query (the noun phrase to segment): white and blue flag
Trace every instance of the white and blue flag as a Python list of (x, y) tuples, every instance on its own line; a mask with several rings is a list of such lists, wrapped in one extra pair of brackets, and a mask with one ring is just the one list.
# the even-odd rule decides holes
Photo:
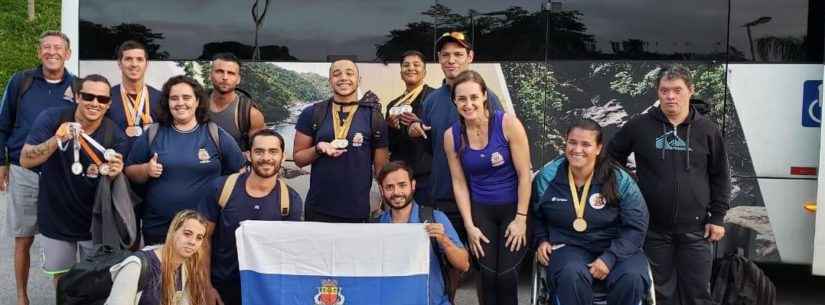
[(243, 305), (345, 305), (349, 304), (368, 305), (420, 305), (428, 303), (428, 287), (430, 242), (422, 224), (342, 224), (307, 222), (293, 222), (243, 221), (236, 232)]

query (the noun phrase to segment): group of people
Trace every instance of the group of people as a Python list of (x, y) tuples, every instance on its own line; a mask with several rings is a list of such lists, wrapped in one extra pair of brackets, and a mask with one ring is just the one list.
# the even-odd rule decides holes
[[(471, 43), (459, 32), (444, 33), (436, 42), (438, 62), (445, 77), (441, 88), (431, 88), (424, 83), (427, 68), (424, 54), (408, 50), (400, 59), (405, 92), (384, 107), (369, 90), (359, 98), (360, 77), (357, 63), (344, 58), (332, 62), (328, 73), (332, 96), (307, 107), (298, 115), (292, 155), (297, 167), (312, 166), (305, 203), (279, 174), (286, 155), (283, 136), (265, 127), (264, 116), (240, 89), (242, 63), (231, 54), (218, 54), (211, 64), (211, 92), (191, 77), (172, 76), (159, 91), (143, 82), (149, 62), (146, 47), (131, 40), (118, 47), (117, 58), (122, 77), (120, 85), (112, 87), (106, 78), (93, 73), (77, 81), (63, 66), (70, 53), (68, 37), (57, 31), (42, 34), (37, 52), (42, 65), (16, 74), (6, 87), (0, 111), (0, 146), (6, 150), (6, 166), (0, 167), (0, 188), (9, 190), (8, 221), (15, 238), (15, 265), (18, 305), (28, 304), (27, 286), (30, 246), (39, 231), (44, 256), (43, 269), (57, 280), (80, 258), (95, 250), (90, 231), (96, 190), (101, 181), (124, 174), (143, 201), (136, 209), (141, 239), (134, 244), (147, 246), (112, 269), (114, 284), (107, 304), (242, 304), (235, 233), (243, 220), (299, 220), (344, 223), (422, 223), (432, 240), (429, 304), (452, 304), (463, 273), (474, 267), (479, 273), (478, 297), (481, 304), (517, 304), (518, 270), (532, 253), (547, 270), (550, 293), (556, 304), (592, 304), (594, 280), (606, 282), (608, 304), (639, 304), (654, 283), (659, 304), (710, 304), (711, 243), (724, 237), (723, 219), (728, 207), (730, 179), (721, 131), (689, 105), (694, 89), (689, 71), (679, 66), (663, 68), (657, 81), (658, 105), (627, 123), (609, 143), (597, 121), (579, 119), (565, 132), (565, 153), (533, 174), (527, 132), (515, 114), (506, 111), (480, 74), (470, 69), (475, 54)], [(370, 206), (370, 189), (375, 179), (383, 201), (383, 213), (376, 217)], [(631, 153), (635, 160), (635, 176), (623, 166)], [(142, 263), (150, 265), (148, 281), (140, 280)]]

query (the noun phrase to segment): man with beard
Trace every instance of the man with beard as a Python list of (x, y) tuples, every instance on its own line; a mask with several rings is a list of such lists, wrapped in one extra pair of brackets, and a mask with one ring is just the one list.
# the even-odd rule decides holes
[[(250, 156), (252, 170), (241, 174), (234, 174), (227, 177), (220, 177), (215, 180), (206, 197), (199, 207), (200, 212), (207, 218), (207, 241), (204, 253), (209, 253), (204, 260), (211, 269), (211, 281), (212, 287), (208, 287), (209, 304), (216, 304), (213, 300), (219, 298), (227, 305), (241, 305), (240, 277), (235, 235), (235, 231), (243, 220), (257, 220), (278, 221), (283, 220), (300, 221), (302, 213), (302, 201), (298, 193), (286, 184), (279, 174), (284, 158), (284, 140), (280, 134), (270, 129), (262, 129), (252, 134)], [(288, 197), (288, 204), (282, 201)], [(287, 189), (289, 194), (282, 194)]]
[[(431, 213), (432, 222), (425, 225), (428, 236), (434, 241), (430, 251), (430, 275), (429, 279), (430, 305), (451, 305), (451, 297), (446, 290), (441, 264), (448, 263), (453, 269), (457, 269), (463, 272), (469, 269), (469, 253), (464, 247), (450, 221), (443, 212), (430, 209), (426, 212), (415, 202), (414, 197), (416, 182), (413, 178), (413, 171), (402, 162), (394, 161), (386, 164), (379, 173), (378, 180), (383, 201), (389, 207), (388, 212), (383, 213), (379, 219), (379, 223), (423, 223), (426, 216), (421, 215), (425, 213)], [(446, 257), (445, 261), (441, 260), (442, 256)]]
[(14, 238), (14, 266), (17, 289), (17, 305), (29, 305), (27, 290), (28, 277), (30, 266), (30, 250), (37, 232), (37, 218), (38, 170), (20, 167), (20, 154), (33, 122), (42, 111), (52, 107), (67, 106), (72, 105), (72, 85), (76, 78), (65, 69), (65, 61), (69, 60), (71, 53), (69, 39), (65, 34), (57, 31), (46, 31), (40, 37), (36, 52), (41, 64), (35, 68), (15, 73), (7, 85), (0, 102), (0, 191), (8, 190), (7, 223), (7, 230)]
[(265, 128), (265, 120), (261, 111), (254, 107), (253, 101), (247, 96), (236, 91), (241, 79), (240, 74), (241, 63), (237, 57), (230, 53), (220, 53), (215, 56), (211, 68), (210, 79), (213, 86), (213, 90), (210, 95), (209, 114), (210, 120), (217, 124), (234, 137), (243, 152), (247, 152), (250, 148), (250, 135), (256, 131)]
[[(330, 85), (334, 94), (330, 99), (316, 103), (304, 109), (297, 120), (293, 156), (297, 166), (312, 165), (309, 190), (307, 194), (306, 219), (312, 221), (361, 223), (369, 221), (370, 211), (370, 191), (373, 175), (387, 162), (388, 154), (386, 135), (386, 123), (376, 108), (377, 98), (371, 103), (359, 101), (357, 95), (359, 81), (358, 68), (352, 60), (340, 59), (331, 64), (329, 78)], [(317, 113), (316, 108), (328, 109)]]
[(92, 211), (97, 187), (102, 176), (116, 177), (123, 170), (123, 157), (129, 146), (126, 136), (112, 121), (104, 117), (111, 101), (109, 81), (99, 75), (90, 75), (82, 80), (75, 98), (77, 105), (73, 106), (48, 109), (40, 114), (34, 123), (21, 153), (20, 165), (26, 168), (40, 167), (39, 191), (37, 206), (38, 227), (42, 236), (41, 243), (43, 250), (43, 270), (54, 277), (55, 281), (81, 258), (93, 254), (91, 230)]
[(112, 102), (106, 116), (119, 126), (129, 138), (130, 143), (142, 134), (144, 127), (156, 121), (159, 114), (159, 104), (161, 96), (161, 92), (154, 88), (145, 84), (145, 76), (148, 65), (148, 53), (146, 47), (137, 41), (129, 40), (120, 45), (117, 51), (118, 68), (121, 70), (122, 82), (111, 89)]
[(390, 161), (403, 161), (413, 169), (416, 175), (417, 187), (415, 194), (416, 202), (429, 202), (430, 194), (429, 179), (432, 163), (432, 153), (426, 139), (409, 137), (407, 130), (409, 125), (415, 121), (417, 117), (423, 116), (423, 101), (434, 89), (426, 85), (424, 81), (427, 72), (424, 56), (421, 52), (413, 50), (402, 53), (401, 72), (401, 77), (405, 84), (406, 88), (403, 94), (387, 104), (387, 117), (390, 157)]

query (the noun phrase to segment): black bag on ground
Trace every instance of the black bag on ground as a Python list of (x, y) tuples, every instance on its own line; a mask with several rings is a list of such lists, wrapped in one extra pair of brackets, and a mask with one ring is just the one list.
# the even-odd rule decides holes
[(715, 304), (722, 305), (774, 305), (776, 297), (776, 288), (770, 279), (757, 265), (740, 254), (736, 253), (729, 253), (722, 258), (717, 260), (714, 265), (711, 280), (711, 288), (712, 298)]
[(57, 294), (57, 305), (100, 305), (104, 304), (110, 293), (113, 283), (110, 267), (120, 263), (128, 257), (134, 255), (141, 260), (141, 270), (138, 285), (138, 292), (146, 286), (148, 267), (148, 263), (142, 251), (132, 252), (133, 251), (115, 249), (107, 246), (101, 246), (95, 254), (82, 260), (73, 266), (71, 270), (64, 274), (58, 281)]

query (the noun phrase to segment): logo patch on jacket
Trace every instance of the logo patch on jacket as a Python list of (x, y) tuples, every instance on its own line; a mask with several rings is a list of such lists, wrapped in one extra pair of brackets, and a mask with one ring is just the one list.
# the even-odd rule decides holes
[(588, 201), (591, 207), (598, 210), (604, 208), (606, 204), (606, 198), (599, 193), (595, 193), (590, 196)]
[(660, 136), (656, 139), (656, 146), (657, 150), (667, 150), (680, 151), (693, 150), (688, 148), (684, 140), (679, 137), (674, 131), (669, 131), (664, 134)]

